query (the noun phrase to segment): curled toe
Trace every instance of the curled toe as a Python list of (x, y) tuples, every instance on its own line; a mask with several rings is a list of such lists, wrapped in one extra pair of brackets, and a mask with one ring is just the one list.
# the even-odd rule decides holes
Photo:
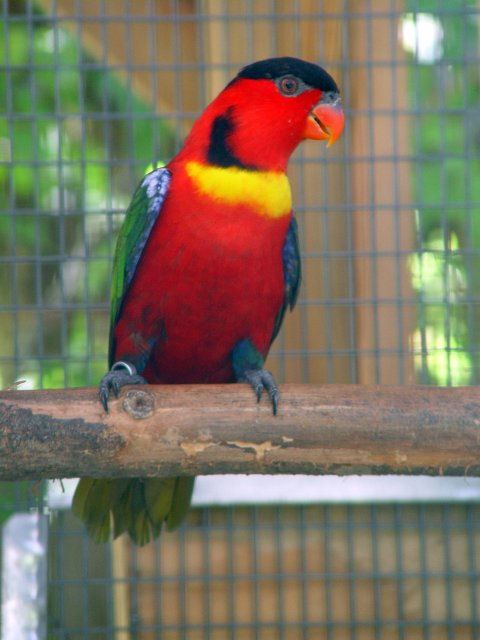
[(121, 389), (124, 386), (134, 384), (147, 384), (147, 381), (140, 375), (136, 371), (135, 367), (129, 363), (117, 362), (112, 367), (110, 371), (104, 375), (99, 385), (99, 395), (101, 403), (106, 412), (108, 413), (108, 402), (112, 392), (115, 397), (118, 397)]

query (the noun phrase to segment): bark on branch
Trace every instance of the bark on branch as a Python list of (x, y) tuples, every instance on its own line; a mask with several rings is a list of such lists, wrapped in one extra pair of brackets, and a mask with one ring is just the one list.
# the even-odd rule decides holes
[(279, 416), (274, 417), (266, 399), (257, 405), (247, 385), (136, 386), (123, 391), (119, 399), (111, 402), (109, 415), (104, 412), (98, 400), (96, 389), (75, 389), (44, 391), (16, 391), (0, 393), (0, 479), (12, 480), (86, 476), (104, 477), (192, 475), (222, 473), (385, 474), (480, 475), (480, 392), (478, 388), (388, 387), (366, 387), (351, 385), (283, 385)]

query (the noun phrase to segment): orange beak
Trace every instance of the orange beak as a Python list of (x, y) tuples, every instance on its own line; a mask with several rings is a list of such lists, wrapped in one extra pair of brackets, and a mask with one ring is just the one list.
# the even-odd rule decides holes
[(344, 114), (341, 105), (340, 96), (336, 93), (327, 93), (322, 98), (318, 104), (314, 106), (308, 115), (304, 131), (304, 138), (318, 140), (328, 140), (327, 147), (331, 146), (342, 134), (344, 127)]

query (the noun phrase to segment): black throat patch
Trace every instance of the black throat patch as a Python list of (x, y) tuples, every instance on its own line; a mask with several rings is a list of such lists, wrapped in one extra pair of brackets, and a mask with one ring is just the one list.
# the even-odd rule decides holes
[(233, 120), (232, 107), (230, 107), (225, 114), (216, 117), (213, 123), (210, 135), (210, 140), (207, 155), (207, 161), (211, 164), (222, 167), (236, 167), (244, 169), (256, 170), (255, 166), (245, 164), (235, 155), (230, 146), (229, 139), (235, 128)]

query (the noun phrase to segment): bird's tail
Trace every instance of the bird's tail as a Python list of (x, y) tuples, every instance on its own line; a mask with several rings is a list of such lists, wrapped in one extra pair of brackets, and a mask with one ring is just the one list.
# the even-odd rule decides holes
[(181, 524), (189, 507), (194, 484), (194, 477), (158, 478), (101, 479), (85, 478), (81, 479), (75, 491), (72, 508), (74, 514), (83, 521), (91, 538), (97, 542), (105, 542), (109, 540), (112, 532), (114, 539), (126, 531), (137, 545), (144, 545), (160, 534), (164, 522), (168, 531), (174, 530)]

